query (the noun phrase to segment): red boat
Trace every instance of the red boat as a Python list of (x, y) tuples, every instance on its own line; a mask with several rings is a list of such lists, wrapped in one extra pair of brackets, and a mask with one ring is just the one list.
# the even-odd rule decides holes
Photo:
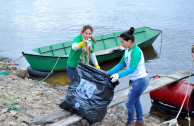
[[(184, 80), (181, 80), (176, 83), (168, 85), (163, 87), (150, 92), (150, 97), (154, 103), (159, 102), (163, 104), (164, 105), (169, 105), (175, 108), (179, 109), (181, 106), (186, 94), (188, 85), (188, 82)], [(183, 110), (190, 112), (194, 111), (194, 84), (190, 83), (189, 89), (188, 92), (186, 99), (186, 100), (183, 106)], [(165, 75), (158, 74), (154, 79), (154, 80), (159, 78)]]

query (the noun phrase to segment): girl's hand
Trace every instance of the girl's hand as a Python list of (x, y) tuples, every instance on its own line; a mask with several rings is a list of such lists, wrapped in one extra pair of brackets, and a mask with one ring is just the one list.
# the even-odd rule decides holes
[(98, 69), (100, 69), (100, 66), (98, 65), (94, 66)]
[(110, 77), (111, 79), (112, 84), (113, 83), (117, 81), (119, 77), (118, 73), (114, 74)]
[(80, 42), (76, 45), (78, 45), (78, 47), (82, 48), (84, 45), (84, 41)]

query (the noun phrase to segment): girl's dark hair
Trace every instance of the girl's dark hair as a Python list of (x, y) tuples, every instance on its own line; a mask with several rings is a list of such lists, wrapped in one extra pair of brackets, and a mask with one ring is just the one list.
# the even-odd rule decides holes
[(135, 38), (133, 34), (135, 30), (134, 27), (132, 27), (127, 31), (125, 32), (120, 35), (121, 38), (126, 41), (131, 40), (133, 43), (135, 40)]
[[(93, 34), (94, 28), (93, 30), (92, 26), (88, 25), (87, 25), (83, 26), (83, 27), (81, 31), (80, 35), (84, 33), (87, 29), (90, 29), (92, 32)], [(94, 42), (96, 45), (96, 40), (92, 37), (91, 38)]]

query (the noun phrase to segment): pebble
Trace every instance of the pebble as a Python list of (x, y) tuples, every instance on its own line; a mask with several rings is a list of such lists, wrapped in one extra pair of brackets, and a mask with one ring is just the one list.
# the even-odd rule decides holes
[(6, 115), (5, 114), (1, 114), (3, 115), (0, 115), (0, 121), (2, 121), (6, 119)]
[(17, 126), (17, 122), (11, 121), (10, 123), (9, 121), (9, 126)]
[(19, 112), (15, 111), (10, 111), (11, 115), (12, 116), (14, 116)]

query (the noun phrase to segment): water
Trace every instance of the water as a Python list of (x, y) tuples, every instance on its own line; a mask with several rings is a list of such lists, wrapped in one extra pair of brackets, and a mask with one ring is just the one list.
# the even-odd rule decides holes
[[(1, 0), (0, 3), (0, 56), (9, 57), (14, 60), (21, 56), (22, 51), (28, 51), (33, 49), (39, 47), (62, 42), (71, 41), (75, 36), (79, 34), (83, 25), (89, 24), (93, 26), (95, 30), (93, 35), (98, 35), (130, 29), (131, 26), (137, 27), (146, 26), (153, 28), (159, 29), (163, 31), (162, 38), (162, 49), (161, 46), (161, 40), (160, 35), (154, 43), (153, 46), (148, 49), (143, 50), (146, 61), (146, 68), (149, 72), (149, 76), (151, 77), (159, 73), (168, 74), (182, 70), (186, 70), (190, 71), (190, 67), (192, 62), (191, 51), (191, 45), (194, 39), (194, 24), (193, 26), (194, 18), (194, 8), (193, 10), (194, 1), (190, 0), (164, 0), (160, 1), (148, 0), (137, 0), (135, 1), (119, 0), (114, 1), (110, 0), (102, 1), (104, 0), (70, 0), (72, 1), (64, 0), (27, 0), (29, 1), (21, 0), (14, 1), (8, 0)], [(148, 99), (143, 101), (144, 113), (149, 114), (157, 113), (156, 115), (163, 119), (168, 120), (171, 118), (175, 118), (175, 116), (169, 116), (166, 114), (159, 116), (163, 114), (156, 110), (152, 111), (150, 101), (149, 94), (142, 99)], [(66, 72), (63, 72), (52, 75), (54, 79), (46, 80), (50, 83), (57, 83), (68, 84), (69, 82)], [(104, 63), (100, 65), (103, 70), (108, 70), (121, 60), (119, 59), (113, 61)], [(24, 58), (17, 63), (25, 67), (29, 66), (29, 65)], [(120, 80), (127, 83), (128, 79), (124, 77)], [(122, 86), (117, 88), (125, 88), (125, 83)], [(194, 82), (193, 76), (190, 81)], [(181, 125), (187, 125), (186, 122)], [(184, 119), (179, 119), (183, 122)], [(192, 116), (192, 122), (194, 119)]]

